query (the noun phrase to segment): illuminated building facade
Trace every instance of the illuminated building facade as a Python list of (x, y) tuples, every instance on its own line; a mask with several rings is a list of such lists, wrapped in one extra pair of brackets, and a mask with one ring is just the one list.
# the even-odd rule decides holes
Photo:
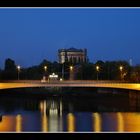
[(70, 48), (68, 49), (59, 49), (58, 51), (59, 63), (63, 64), (64, 62), (79, 63), (83, 63), (87, 62), (87, 49), (82, 49)]

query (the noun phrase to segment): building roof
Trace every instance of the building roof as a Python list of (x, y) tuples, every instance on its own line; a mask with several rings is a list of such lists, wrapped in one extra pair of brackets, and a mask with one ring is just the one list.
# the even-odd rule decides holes
[(68, 49), (59, 49), (60, 53), (61, 51), (72, 52), (83, 52), (83, 50), (81, 49), (77, 49), (73, 47), (72, 47)]

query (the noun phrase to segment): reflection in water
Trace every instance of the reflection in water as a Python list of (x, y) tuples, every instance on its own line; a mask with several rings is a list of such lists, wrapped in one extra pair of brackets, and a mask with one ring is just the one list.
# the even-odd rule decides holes
[(98, 132), (102, 131), (101, 130), (101, 124), (102, 126), (101, 121), (101, 117), (99, 113), (92, 113), (93, 121), (93, 131)]
[(63, 124), (62, 109), (62, 101), (60, 101), (59, 105), (58, 103), (54, 101), (51, 101), (49, 100), (47, 105), (46, 100), (42, 101), (41, 101), (40, 104), (41, 119), (42, 123), (42, 131), (45, 132), (50, 131), (54, 132), (59, 131), (63, 131)]
[(136, 132), (140, 132), (140, 113), (121, 113), (123, 114), (124, 122), (124, 128), (126, 132), (133, 132), (131, 131)]
[(119, 113), (116, 113), (118, 120), (117, 124), (118, 122), (118, 132), (123, 132), (124, 130), (124, 121), (122, 113), (118, 112)]
[[(5, 99), (0, 98), (0, 131), (3, 131), (7, 132), (11, 131), (16, 132), (30, 131), (53, 132), (61, 132), (66, 131), (70, 132), (79, 131), (102, 132), (106, 131), (123, 132), (140, 132), (140, 113), (138, 112), (125, 113), (125, 111), (118, 111), (120, 107), (120, 104), (116, 103), (113, 107), (113, 103), (111, 107), (111, 105), (95, 101), (92, 99), (79, 99), (77, 100), (76, 98), (72, 99), (49, 98), (41, 100), (39, 99), (21, 99), (16, 98), (10, 99)], [(125, 109), (127, 105), (126, 103), (125, 108), (122, 105), (122, 110)], [(133, 110), (136, 108), (133, 106)], [(114, 110), (118, 110), (115, 113)]]
[(67, 116), (67, 122), (68, 132), (74, 132), (75, 130), (75, 118), (73, 114), (71, 113), (70, 112)]
[(48, 117), (49, 123), (49, 131), (58, 131), (58, 112), (57, 103), (53, 101), (52, 101), (50, 105), (49, 112), (49, 119)]
[(2, 122), (0, 124), (0, 131), (4, 131), (8, 132), (11, 131), (15, 131), (15, 127), (16, 121), (15, 116), (7, 115), (9, 116), (3, 116)]
[(41, 118), (42, 124), (41, 122), (42, 126), (42, 130), (43, 132), (47, 132), (48, 130), (48, 119), (46, 113), (46, 101), (42, 101), (41, 100), (40, 105)]
[(62, 116), (63, 106), (62, 105), (62, 101), (60, 101), (60, 116)]
[(60, 112), (59, 123), (58, 127), (59, 125), (59, 131), (61, 131), (62, 133), (63, 129), (63, 119), (62, 112), (63, 110), (62, 101), (60, 101)]
[(17, 115), (16, 118), (16, 132), (21, 132), (22, 130), (22, 116), (21, 115)]

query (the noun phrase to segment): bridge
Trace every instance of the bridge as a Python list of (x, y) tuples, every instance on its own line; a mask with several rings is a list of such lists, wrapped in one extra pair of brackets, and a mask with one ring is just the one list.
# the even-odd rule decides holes
[(42, 82), (38, 80), (20, 80), (16, 81), (0, 81), (0, 89), (6, 89), (21, 88), (38, 87), (95, 87), (112, 88), (124, 89), (135, 90), (140, 91), (140, 84), (138, 83), (132, 83), (116, 81), (111, 81), (89, 80), (91, 81), (87, 80), (83, 80), (63, 81), (46, 82)]

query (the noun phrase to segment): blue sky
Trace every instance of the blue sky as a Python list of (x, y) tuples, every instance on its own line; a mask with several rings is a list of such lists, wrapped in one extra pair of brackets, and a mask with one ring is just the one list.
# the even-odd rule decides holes
[(63, 48), (68, 48), (72, 47), (79, 48), (87, 48), (89, 60), (92, 62), (96, 62), (98, 60), (108, 61), (117, 60), (124, 60), (129, 61), (129, 59), (132, 59), (133, 65), (140, 64), (140, 8), (0, 8), (0, 68), (3, 68), (5, 59), (8, 58), (14, 59), (16, 63), (22, 66), (22, 67), (26, 67), (38, 64), (44, 59), (51, 61), (57, 61), (58, 59), (57, 53), (58, 49)]

